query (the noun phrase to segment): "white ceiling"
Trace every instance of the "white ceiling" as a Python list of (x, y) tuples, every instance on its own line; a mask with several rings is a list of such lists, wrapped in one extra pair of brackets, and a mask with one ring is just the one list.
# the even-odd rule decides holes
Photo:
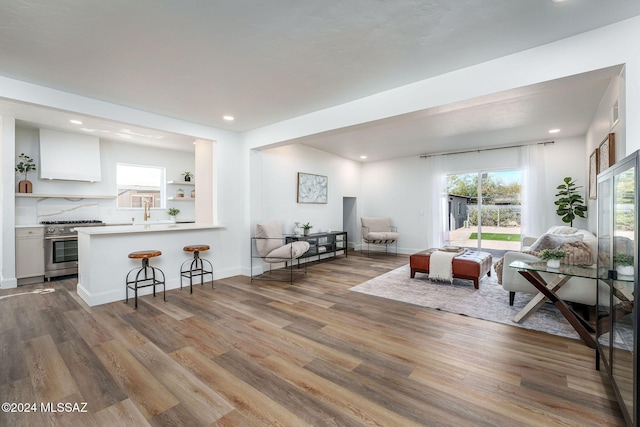
[[(558, 4), (548, 0), (332, 0), (207, 2), (199, 0), (112, 0), (5, 0), (0, 3), (0, 75), (154, 113), (229, 130), (246, 131), (540, 45), (639, 15), (639, 0), (567, 0)], [(410, 155), (434, 150), (420, 141), (438, 141), (447, 147), (545, 139), (550, 122), (572, 134), (583, 134), (607, 83), (607, 73), (565, 80), (566, 85), (545, 84), (469, 102), (309, 138), (305, 143), (352, 158), (366, 151), (369, 156)], [(116, 128), (130, 126), (105, 122), (117, 139)], [(237, 119), (229, 124), (221, 118), (230, 113)], [(148, 130), (140, 129), (131, 133), (148, 134)], [(167, 143), (175, 135), (164, 135)]]

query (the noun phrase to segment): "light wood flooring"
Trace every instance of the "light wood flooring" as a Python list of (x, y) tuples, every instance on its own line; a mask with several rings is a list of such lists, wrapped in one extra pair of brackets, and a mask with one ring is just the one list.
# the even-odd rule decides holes
[[(406, 256), (376, 256), (370, 259), (356, 254), (309, 266), (307, 275), (293, 283), (261, 282), (242, 276), (215, 281), (215, 288), (195, 286), (193, 296), (186, 289), (167, 292), (167, 302), (148, 296), (141, 299), (138, 310), (121, 302), (90, 308), (75, 295), (75, 280), (66, 279), (0, 291), (0, 402), (37, 403), (38, 413), (0, 413), (0, 426), (255, 426), (361, 426), (620, 426), (625, 425), (607, 379), (594, 368), (594, 352), (578, 341), (348, 291), (350, 287), (409, 262)], [(41, 402), (86, 403), (86, 413), (41, 412)], [(39, 292), (50, 287), (55, 292)]]

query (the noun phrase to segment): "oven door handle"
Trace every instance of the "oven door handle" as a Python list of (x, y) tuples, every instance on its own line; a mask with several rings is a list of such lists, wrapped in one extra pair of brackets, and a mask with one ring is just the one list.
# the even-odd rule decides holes
[(70, 236), (47, 236), (46, 235), (45, 240), (56, 241), (75, 240), (77, 240), (77, 237), (72, 235), (68, 235)]

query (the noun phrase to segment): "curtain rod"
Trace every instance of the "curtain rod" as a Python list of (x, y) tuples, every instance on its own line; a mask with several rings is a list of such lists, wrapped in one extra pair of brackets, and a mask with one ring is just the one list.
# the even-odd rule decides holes
[(420, 155), (419, 158), (426, 158), (438, 156), (443, 156), (456, 154), (473, 153), (478, 153), (484, 151), (489, 151), (505, 149), (513, 148), (517, 148), (532, 145), (541, 145), (554, 144), (556, 141), (545, 141), (547, 142), (542, 142), (525, 144), (497, 147), (469, 150), (465, 151), (445, 152), (432, 154)]

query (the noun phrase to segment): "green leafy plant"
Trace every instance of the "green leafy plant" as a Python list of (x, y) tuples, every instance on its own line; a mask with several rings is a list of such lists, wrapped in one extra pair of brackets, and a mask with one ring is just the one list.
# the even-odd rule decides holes
[(302, 225), (302, 228), (306, 230), (308, 230), (312, 228), (313, 227), (309, 222), (307, 223)]
[(167, 214), (172, 217), (173, 217), (177, 216), (180, 212), (181, 211), (177, 208), (170, 208), (167, 210)]
[(570, 177), (565, 177), (563, 183), (557, 187), (558, 192), (555, 196), (559, 199), (554, 203), (557, 207), (556, 214), (560, 216), (563, 222), (568, 223), (573, 227), (573, 220), (577, 217), (585, 218), (587, 207), (584, 203), (582, 195), (578, 193), (578, 189), (583, 188), (580, 186), (576, 186), (574, 180)]
[(194, 176), (191, 172), (187, 171), (181, 174), (183, 176), (185, 181), (190, 181), (193, 176), (194, 178)]
[(30, 157), (23, 153), (18, 156), (21, 160), (15, 167), (15, 171), (19, 173), (24, 173), (25, 179), (26, 181), (28, 172), (35, 171), (37, 170), (34, 160)]
[(615, 254), (613, 258), (614, 264), (622, 266), (632, 266), (634, 263), (634, 256), (632, 255), (618, 253), (620, 254)]
[(553, 260), (558, 260), (562, 259), (566, 256), (566, 252), (560, 249), (543, 249), (538, 256), (544, 261)]

